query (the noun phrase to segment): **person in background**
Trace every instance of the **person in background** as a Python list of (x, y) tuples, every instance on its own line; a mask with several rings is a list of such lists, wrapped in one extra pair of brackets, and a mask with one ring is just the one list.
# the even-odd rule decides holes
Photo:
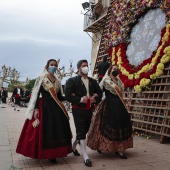
[(1, 87), (0, 90), (0, 105), (2, 103), (1, 92)]
[(89, 129), (91, 121), (92, 113), (95, 104), (97, 104), (101, 101), (102, 95), (102, 91), (99, 86), (96, 80), (92, 79), (93, 78), (88, 77), (88, 70), (89, 72), (88, 64), (87, 60), (79, 60), (77, 64), (78, 74), (77, 76), (70, 78), (66, 81), (65, 92), (65, 96), (66, 100), (72, 104), (72, 112), (76, 129), (76, 139), (73, 144), (73, 151), (74, 155), (78, 156), (80, 155), (76, 149), (77, 144), (79, 143), (82, 154), (83, 155), (84, 163), (87, 166), (92, 166), (92, 162), (89, 158), (86, 151), (86, 142), (85, 144), (86, 135)]
[(57, 163), (56, 158), (60, 158), (65, 157), (72, 152), (72, 146), (71, 142), (72, 136), (71, 130), (69, 122), (69, 117), (67, 112), (64, 106), (61, 101), (66, 100), (61, 94), (61, 85), (55, 74), (58, 66), (57, 60), (53, 59), (48, 60), (44, 70), (40, 76), (36, 79), (29, 104), (26, 114), (26, 120), (21, 133), (16, 150), (16, 152), (25, 156), (36, 159), (48, 159), (52, 163)]
[(13, 96), (14, 100), (15, 107), (14, 108), (14, 112), (17, 108), (17, 111), (20, 111), (19, 107), (20, 105), (21, 98), (23, 95), (23, 90), (19, 84), (18, 84), (16, 88), (14, 88), (12, 96)]
[[(4, 88), (4, 89), (6, 92), (6, 100), (8, 97), (8, 88)], [(6, 102), (7, 104), (7, 101)]]
[(1, 87), (1, 92), (0, 90), (1, 95), (0, 93), (2, 104), (1, 108), (7, 108), (5, 107), (7, 96), (7, 91), (3, 88), (5, 87)]
[(107, 57), (105, 55), (103, 58), (103, 61), (99, 63), (97, 67), (98, 71), (98, 79), (99, 83), (100, 83), (105, 74), (108, 69), (110, 65), (107, 61)]
[(21, 98), (22, 103), (23, 101), (23, 106), (27, 107), (27, 103), (29, 102), (31, 96), (31, 92), (26, 88), (24, 88), (23, 93), (23, 98)]
[(102, 151), (115, 152), (117, 156), (118, 156), (123, 159), (127, 159), (126, 155), (124, 153), (125, 150), (133, 147), (132, 126), (130, 116), (127, 110), (125, 101), (123, 100), (124, 88), (123, 84), (119, 78), (117, 77), (118, 73), (118, 66), (114, 65), (110, 67), (109, 68), (100, 84), (100, 85), (103, 90), (103, 86), (105, 90), (105, 98), (97, 107), (93, 115), (92, 121), (88, 135), (87, 139), (87, 144), (90, 148), (94, 150), (98, 150), (100, 152)]
[(102, 0), (99, 0), (97, 4), (96, 4), (94, 8), (95, 16), (96, 21), (100, 16), (103, 10)]

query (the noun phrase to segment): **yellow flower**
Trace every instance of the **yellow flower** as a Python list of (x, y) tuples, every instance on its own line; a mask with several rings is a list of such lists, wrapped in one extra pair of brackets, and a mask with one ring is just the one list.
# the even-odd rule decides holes
[(153, 75), (150, 75), (151, 80), (152, 79), (156, 79), (157, 78), (156, 74), (151, 74)]
[(168, 30), (164, 35), (164, 37), (162, 37), (162, 41), (167, 41), (169, 37), (169, 35)]
[(119, 58), (121, 53), (120, 49), (119, 49), (117, 53), (116, 53)]
[(112, 64), (115, 64), (115, 60), (114, 62), (115, 58), (115, 47), (113, 47), (112, 54)]
[(125, 68), (121, 66), (119, 67), (121, 71), (122, 73), (125, 69)]
[(140, 85), (141, 87), (145, 87), (146, 86), (150, 83), (150, 79), (143, 78), (142, 80), (141, 78)]
[(152, 63), (155, 64), (157, 60), (157, 58), (155, 57), (153, 58), (152, 59)]
[(144, 66), (141, 71), (144, 72), (150, 71), (149, 70), (149, 64), (148, 64)]
[(170, 54), (170, 46), (169, 46), (164, 49), (164, 53), (169, 54)]
[(133, 74), (129, 74), (128, 77), (131, 81), (133, 78)]
[(162, 61), (160, 62), (164, 64), (170, 61), (170, 56), (165, 54), (164, 56), (163, 54), (163, 56), (160, 61)]
[(134, 79), (138, 79), (139, 78), (139, 74), (137, 72), (134, 77), (136, 78)]
[(160, 63), (159, 63), (157, 67), (157, 69), (163, 70), (164, 68), (164, 64)]
[(158, 77), (162, 75), (163, 75), (163, 70), (157, 69), (156, 72), (156, 76)]
[(113, 34), (116, 35), (116, 31), (114, 31)]
[(141, 89), (140, 85), (136, 85), (135, 87), (134, 85), (134, 90), (139, 93), (143, 90)]
[(121, 66), (122, 63), (119, 59), (117, 63), (117, 64)]
[(129, 74), (124, 67), (119, 68), (121, 69), (122, 74), (123, 74), (128, 76)]
[(152, 69), (154, 65), (154, 63), (152, 63), (149, 65), (149, 69)]

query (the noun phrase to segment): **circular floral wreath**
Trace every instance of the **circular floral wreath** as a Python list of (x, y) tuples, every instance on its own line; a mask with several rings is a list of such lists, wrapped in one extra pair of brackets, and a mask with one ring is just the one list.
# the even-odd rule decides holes
[(123, 83), (124, 83), (125, 87), (134, 87), (135, 91), (140, 92), (143, 90), (141, 89), (145, 87), (150, 83), (151, 79), (155, 79), (163, 74), (164, 66), (164, 64), (170, 61), (170, 24), (169, 24), (164, 28), (162, 29), (161, 34), (161, 39), (158, 45), (157, 50), (152, 53), (151, 57), (145, 60), (139, 65), (136, 67), (130, 64), (126, 54), (127, 45), (125, 43), (121, 43), (117, 46), (112, 48), (112, 63), (118, 65), (120, 72), (119, 71), (119, 76)]
[[(167, 4), (167, 0), (165, 0), (165, 2), (160, 6), (162, 10), (166, 13), (167, 25), (162, 29), (161, 34), (161, 39), (157, 47), (156, 51), (153, 51), (150, 57), (142, 62), (140, 65), (136, 66), (130, 64), (128, 59), (126, 55), (127, 46), (127, 42), (121, 42), (121, 40), (120, 43), (115, 42), (119, 45), (112, 47), (112, 48), (109, 52), (111, 56), (111, 60), (112, 64), (117, 64), (119, 68), (119, 76), (122, 81), (123, 82), (125, 87), (127, 87), (134, 88), (136, 92), (141, 92), (143, 88), (147, 87), (150, 83), (151, 79), (155, 79), (162, 75), (163, 75), (164, 65), (165, 64), (170, 61), (170, 24), (168, 23), (169, 19), (169, 13), (170, 13), (169, 9), (168, 7), (164, 5)], [(120, 19), (117, 17), (116, 15), (117, 19)], [(157, 7), (159, 6), (154, 6)]]

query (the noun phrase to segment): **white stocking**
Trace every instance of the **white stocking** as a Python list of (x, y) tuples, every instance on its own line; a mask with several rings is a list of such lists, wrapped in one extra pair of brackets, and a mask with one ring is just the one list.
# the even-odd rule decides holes
[(14, 110), (18, 110), (19, 108), (19, 106), (15, 104), (14, 109)]
[(74, 151), (76, 150), (76, 147), (78, 143), (78, 142), (75, 138), (75, 140), (72, 145), (73, 152)]
[(123, 152), (119, 152), (119, 153), (122, 157), (124, 154)]
[(80, 140), (80, 147), (84, 160), (90, 159), (89, 158), (86, 151), (86, 147), (85, 140)]

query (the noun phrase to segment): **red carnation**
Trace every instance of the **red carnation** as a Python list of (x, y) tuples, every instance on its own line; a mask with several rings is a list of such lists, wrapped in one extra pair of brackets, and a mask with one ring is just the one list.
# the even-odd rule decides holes
[(150, 73), (148, 72), (144, 74), (145, 76), (145, 78), (149, 78), (150, 77)]
[(136, 79), (134, 85), (139, 85), (140, 84), (140, 80), (138, 79)]

